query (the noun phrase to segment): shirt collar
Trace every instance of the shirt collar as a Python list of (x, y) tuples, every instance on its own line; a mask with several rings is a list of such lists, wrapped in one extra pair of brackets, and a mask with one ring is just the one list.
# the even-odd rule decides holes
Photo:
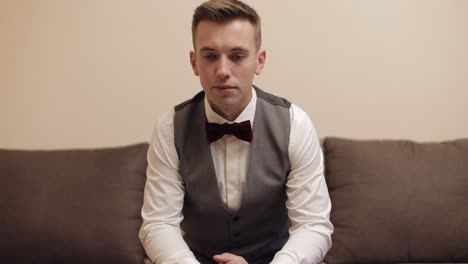
[(205, 112), (206, 117), (208, 122), (215, 123), (223, 124), (224, 123), (231, 123), (235, 122), (238, 123), (249, 120), (253, 128), (253, 125), (255, 114), (256, 107), (257, 97), (255, 89), (252, 88), (252, 97), (249, 103), (239, 115), (233, 122), (231, 122), (227, 120), (215, 112), (212, 108), (206, 97), (204, 98)]

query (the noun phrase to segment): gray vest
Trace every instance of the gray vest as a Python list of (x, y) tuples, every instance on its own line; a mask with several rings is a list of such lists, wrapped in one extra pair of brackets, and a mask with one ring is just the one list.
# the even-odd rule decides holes
[(284, 99), (274, 96), (254, 87), (258, 96), (253, 131), (253, 139), (251, 147), (251, 154), (247, 178), (247, 189), (244, 194), (240, 209), (233, 213), (224, 206), (220, 195), (209, 143), (207, 139), (205, 128), (206, 119), (204, 105), (204, 92), (200, 92), (193, 98), (175, 107), (174, 129), (175, 137), (175, 145), (180, 161), (179, 171), (183, 179), (186, 190), (183, 209), (184, 218), (181, 224), (181, 228), (185, 233), (184, 239), (199, 260), (203, 263), (212, 263), (212, 255), (228, 252), (242, 256), (250, 263), (261, 263), (268, 262), (285, 243), (289, 237), (288, 230), (290, 224), (285, 204), (286, 200), (286, 188), (285, 184), (290, 170), (290, 163), (288, 155), (290, 124), (290, 115), (289, 110), (291, 103)]

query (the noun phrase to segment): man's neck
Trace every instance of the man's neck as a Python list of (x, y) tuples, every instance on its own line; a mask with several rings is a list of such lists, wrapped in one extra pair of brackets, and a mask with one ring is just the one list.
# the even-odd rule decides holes
[(222, 117), (227, 120), (231, 122), (233, 122), (240, 114), (246, 106), (242, 107), (240, 110), (233, 107), (231, 107), (219, 108), (214, 105), (211, 105), (212, 108), (214, 112), (215, 112)]
[[(209, 104), (209, 108), (215, 114), (229, 122), (232, 122), (239, 118), (248, 107), (252, 100), (253, 100), (255, 91), (252, 88), (252, 92), (250, 95), (249, 99), (244, 102), (241, 103), (243, 104), (223, 105), (217, 105), (209, 101), (208, 98), (205, 98), (207, 104), (208, 103)], [(219, 122), (223, 122), (220, 119)], [(247, 117), (250, 118), (252, 117)]]

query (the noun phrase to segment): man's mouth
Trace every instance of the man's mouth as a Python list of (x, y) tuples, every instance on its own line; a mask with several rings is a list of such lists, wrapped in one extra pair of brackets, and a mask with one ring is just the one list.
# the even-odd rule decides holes
[(226, 85), (217, 85), (213, 86), (213, 88), (220, 89), (234, 89), (238, 88), (236, 86)]

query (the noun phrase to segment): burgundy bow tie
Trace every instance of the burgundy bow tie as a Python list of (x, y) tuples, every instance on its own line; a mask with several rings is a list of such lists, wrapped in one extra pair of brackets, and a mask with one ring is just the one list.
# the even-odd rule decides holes
[(251, 142), (253, 137), (252, 132), (251, 124), (249, 120), (243, 122), (230, 124), (226, 123), (222, 124), (214, 123), (206, 123), (206, 127), (207, 135), (209, 143), (211, 143), (221, 138), (225, 135), (233, 135), (240, 139), (244, 141)]

